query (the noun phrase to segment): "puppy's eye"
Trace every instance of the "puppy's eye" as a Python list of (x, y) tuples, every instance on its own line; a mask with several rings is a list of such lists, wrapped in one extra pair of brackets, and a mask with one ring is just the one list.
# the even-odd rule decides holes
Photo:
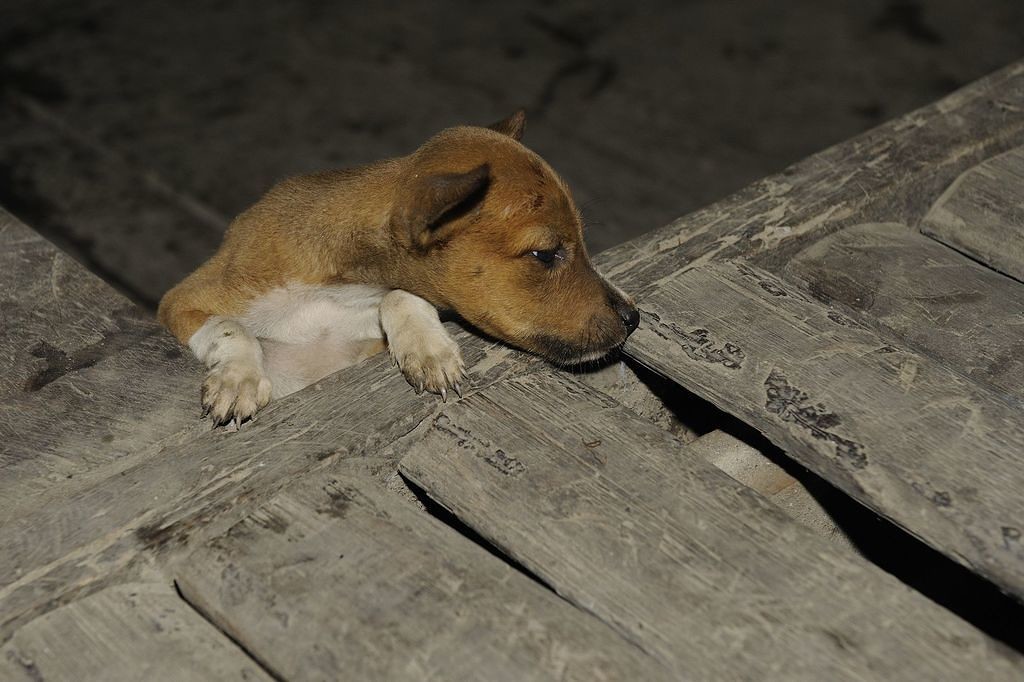
[(536, 250), (530, 251), (530, 255), (535, 258), (543, 264), (547, 266), (551, 266), (558, 260), (564, 260), (564, 252), (560, 249), (549, 249), (547, 250)]

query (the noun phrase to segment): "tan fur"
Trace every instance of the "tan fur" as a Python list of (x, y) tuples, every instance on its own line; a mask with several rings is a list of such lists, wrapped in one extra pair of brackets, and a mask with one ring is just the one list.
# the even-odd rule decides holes
[[(324, 172), (284, 180), (233, 221), (217, 254), (162, 298), (158, 318), (185, 344), (212, 317), (235, 319), (245, 315), (253, 302), (275, 289), (300, 285), (314, 288), (359, 282), (410, 292), (439, 308), (451, 309), (489, 335), (563, 363), (600, 355), (621, 344), (631, 329), (622, 319), (632, 305), (594, 271), (584, 247), (581, 218), (564, 182), (540, 157), (519, 143), (524, 121), (521, 112), (489, 129), (468, 126), (445, 129), (410, 155), (350, 170)], [(564, 257), (548, 268), (530, 252), (557, 249)]]

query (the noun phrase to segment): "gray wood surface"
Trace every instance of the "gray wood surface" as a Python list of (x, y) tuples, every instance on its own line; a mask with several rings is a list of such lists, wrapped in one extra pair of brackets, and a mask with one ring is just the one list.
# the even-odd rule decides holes
[(617, 402), (650, 421), (684, 442), (690, 442), (697, 438), (699, 433), (686, 410), (674, 383), (656, 374), (648, 372), (643, 375), (639, 374), (636, 367), (621, 359), (596, 370), (589, 369), (574, 373), (582, 382), (614, 398)]
[(719, 263), (688, 272), (663, 283), (660, 290), (643, 301), (644, 323), (627, 344), (627, 353), (645, 365), (669, 377), (755, 427), (786, 450), (788, 454), (858, 500), (891, 519), (948, 556), (967, 565), (1019, 597), (1024, 595), (1024, 454), (1024, 422), (1019, 401), (1010, 402), (934, 360), (909, 349), (801, 292), (796, 286), (742, 263)]
[(983, 266), (901, 224), (863, 224), (843, 230), (822, 239), (798, 254), (787, 267), (787, 271), (803, 281), (816, 298), (843, 305), (860, 321), (879, 323), (906, 343), (1008, 396), (1024, 399), (1024, 286)]
[(584, 680), (669, 679), (666, 670), (594, 617), (576, 609), (496, 557), (381, 488), (374, 481), (361, 478), (311, 477), (284, 491), (191, 556), (176, 573), (183, 595), (257, 656), (280, 677), (291, 680)]
[(12, 682), (58, 682), (201, 681), (238, 680), (257, 682), (272, 679), (235, 644), (187, 605), (170, 585), (141, 583), (114, 586), (51, 612), (27, 625), (0, 649), (0, 679)]
[(650, 423), (565, 375), (539, 373), (508, 380), (450, 407), (419, 429), (400, 465), (403, 472), (447, 508), (574, 603), (593, 612), (666, 664), (677, 677), (692, 679), (962, 679), (966, 676), (1019, 678), (1024, 672), (1024, 659), (998, 653), (984, 635), (874, 567), (808, 531), (757, 494), (732, 479)]
[(111, 348), (112, 354), (98, 356), (94, 364), (72, 370), (37, 391), (15, 393), (0, 402), (0, 466), (5, 474), (0, 479), (0, 518), (17, 516), (55, 501), (62, 501), (88, 484), (100, 481), (150, 456), (166, 446), (187, 441), (210, 428), (199, 419), (198, 388), (203, 373), (189, 351), (162, 330), (155, 330), (126, 349)]
[(842, 528), (838, 526), (829, 511), (803, 483), (792, 476), (774, 461), (753, 447), (722, 430), (717, 430), (705, 434), (687, 445), (686, 452), (703, 458), (742, 484), (758, 492), (794, 519), (816, 533), (853, 551), (854, 547)]
[(0, 398), (25, 391), (36, 391), (69, 371), (91, 364), (114, 347), (123, 348), (155, 329), (154, 322), (101, 280), (4, 210), (0, 208)]
[(9, 90), (0, 113), (0, 159), (6, 171), (0, 195), (9, 209), (63, 250), (87, 264), (88, 268), (136, 303), (154, 311), (161, 296), (216, 251), (229, 219), (174, 188), (154, 173), (145, 156), (137, 156), (137, 148), (128, 154), (136, 161), (129, 160), (95, 137), (59, 117), (34, 100)]
[(986, 160), (962, 174), (936, 202), (922, 222), (922, 230), (927, 234), (1014, 278), (1024, 281), (1024, 146), (1016, 148)]
[(0, 209), (0, 470), (0, 519), (18, 516), (51, 500), (62, 500), (89, 481), (97, 480), (148, 455), (169, 442), (177, 442), (195, 433), (198, 426), (198, 387), (202, 375), (198, 363), (148, 315), (30, 229)]
[[(360, 458), (383, 480), (394, 472), (396, 457), (389, 449), (390, 443), (413, 429), (441, 405), (438, 397), (417, 395), (384, 355), (332, 376), (303, 391), (270, 404), (255, 421), (237, 433), (209, 431), (187, 442), (171, 445), (104, 480), (93, 482), (58, 503), (44, 506), (0, 522), (0, 636), (0, 641), (20, 626), (69, 597), (105, 585), (122, 571), (130, 571), (140, 557), (157, 555), (162, 566), (188, 551), (190, 545), (221, 532), (291, 481), (329, 465), (335, 459)], [(462, 348), (472, 383), (463, 390), (469, 394), (515, 371), (527, 371), (534, 362), (508, 363), (514, 351), (479, 339), (468, 342), (464, 334)]]
[[(171, 566), (195, 544), (222, 532), (289, 482), (357, 455), (380, 477), (391, 476), (396, 455), (392, 442), (434, 415), (437, 403), (414, 397), (395, 370), (373, 360), (275, 405), (240, 434), (207, 434), (187, 445), (171, 444), (158, 456), (131, 463), (105, 481), (92, 480), (64, 496), (63, 504), (40, 506), (0, 524), (0, 642), (40, 615), (132, 572), (143, 555)], [(883, 217), (916, 224), (928, 204), (966, 167), (1024, 141), (1024, 120), (1005, 114), (1024, 107), (1024, 66), (1021, 62), (935, 104), (821, 154), (646, 237), (597, 257), (599, 265), (630, 292), (645, 296), (676, 280), (680, 270), (733, 254), (751, 254), (767, 267), (776, 267), (829, 229)], [(972, 482), (989, 474), (975, 470), (956, 461), (967, 481), (962, 487), (919, 477), (882, 475), (851, 479), (848, 487), (864, 499), (872, 495), (918, 515), (905, 525), (977, 566), (989, 577), (1019, 565), (1020, 524), (1012, 519), (996, 527), (973, 513), (991, 503)], [(823, 445), (794, 422), (831, 423), (831, 417), (818, 413), (816, 399), (805, 405), (797, 392), (796, 407), (783, 409), (777, 427), (784, 445), (800, 442), (806, 454)], [(470, 361), (483, 384), (522, 370), (519, 355), (490, 348)], [(943, 396), (934, 407), (942, 418), (963, 418), (967, 431), (992, 434), (988, 412), (975, 419), (970, 399)], [(1013, 423), (1009, 441), (1000, 441), (994, 452), (981, 449), (981, 466), (992, 464), (993, 480), (1005, 472), (1002, 446), (1019, 450)], [(731, 355), (697, 345), (694, 362), (705, 372), (732, 371), (720, 364), (709, 368), (703, 361), (730, 361)], [(900, 380), (927, 384), (914, 361), (900, 366)], [(999, 496), (1018, 481), (1010, 472), (994, 489)], [(132, 372), (110, 374), (110, 381), (127, 382), (138, 379)], [(36, 395), (66, 383), (67, 375), (45, 384)], [(950, 442), (948, 426), (938, 447), (945, 457)], [(763, 413), (763, 395), (753, 400), (752, 415)], [(45, 358), (29, 358), (35, 371), (46, 370)], [(833, 445), (832, 428), (814, 430)], [(105, 418), (101, 412), (94, 419), (99, 438)], [(689, 357), (678, 348), (675, 361), (682, 367)], [(32, 428), (4, 431), (22, 439)], [(4, 299), (4, 315), (14, 309), (10, 295)], [(884, 443), (874, 442), (871, 451), (883, 451)], [(101, 337), (85, 336), (85, 347)], [(789, 428), (801, 436), (786, 440)], [(11, 385), (21, 387), (29, 372)], [(750, 336), (760, 330), (749, 328), (740, 331)], [(830, 462), (814, 451), (815, 461)], [(69, 357), (82, 345), (64, 351)], [(896, 353), (896, 362), (911, 355)], [(922, 418), (937, 419), (930, 410)]]
[(1022, 60), (926, 106), (801, 161), (782, 172), (758, 181), (717, 203), (680, 218), (674, 222), (595, 256), (595, 264), (624, 290), (642, 299), (681, 269), (695, 267), (709, 261), (739, 257), (752, 258), (768, 270), (780, 267), (824, 232), (863, 222), (894, 221), (916, 226), (938, 196), (963, 171), (993, 155), (1024, 143), (1024, 64)]

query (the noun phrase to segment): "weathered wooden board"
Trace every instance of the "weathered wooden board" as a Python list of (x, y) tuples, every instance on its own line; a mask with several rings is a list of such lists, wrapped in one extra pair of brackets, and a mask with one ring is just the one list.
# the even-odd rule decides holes
[(89, 484), (152, 455), (163, 446), (188, 440), (210, 427), (199, 420), (198, 389), (203, 374), (189, 351), (160, 329), (123, 349), (116, 348), (122, 341), (113, 342), (108, 356), (106, 344), (101, 343), (93, 364), (78, 369), (49, 365), (61, 377), (34, 392), (12, 394), (0, 403), (0, 466), (4, 473), (0, 480), (0, 518), (23, 514), (52, 500), (60, 500)]
[(986, 160), (962, 174), (936, 202), (924, 219), (921, 226), (925, 233), (1016, 279), (1024, 281), (1024, 145)]
[[(407, 433), (438, 408), (440, 400), (434, 396), (416, 395), (386, 357), (382, 356), (340, 372), (303, 391), (274, 402), (254, 422), (237, 433), (209, 432), (186, 443), (173, 445), (103, 481), (96, 482), (56, 503), (0, 522), (0, 636), (0, 642), (14, 628), (82, 590), (95, 589), (132, 564), (141, 553), (158, 552), (165, 558), (187, 551), (188, 544), (219, 533), (248, 510), (261, 503), (293, 479), (330, 464), (332, 459), (359, 457), (374, 463), (382, 478), (394, 472), (396, 457), (388, 452), (389, 443)], [(463, 352), (473, 385), (466, 387), (467, 395), (513, 371), (528, 371), (530, 364), (504, 362), (514, 352), (492, 343), (476, 340), (463, 343)]]
[(96, 476), (102, 477), (165, 444), (193, 433), (197, 425), (196, 394), (201, 375), (196, 361), (149, 316), (30, 229), (0, 209), (0, 399), (0, 519), (14, 517), (54, 499), (62, 499)]
[(961, 679), (966, 675), (1013, 678), (1024, 674), (1024, 659), (997, 653), (984, 635), (876, 568), (806, 530), (753, 491), (736, 482), (653, 425), (564, 374), (537, 374), (508, 380), (446, 409), (409, 438), (409, 453), (400, 461), (401, 470), (446, 508), (575, 603), (592, 611), (667, 665), (677, 677), (691, 679)]
[(799, 485), (798, 481), (783, 469), (748, 444), (721, 430), (716, 430), (703, 435), (689, 444), (686, 449), (687, 455), (698, 455), (742, 484), (758, 492), (768, 499), (794, 485)]
[(202, 376), (197, 362), (149, 316), (31, 230), (0, 209), (0, 470), (0, 518), (18, 515), (49, 500), (65, 497), (92, 477), (109, 475), (109, 468), (124, 467), (163, 444), (192, 435), (199, 424), (197, 391)]
[[(124, 475), (73, 493), (64, 506), (43, 509), (0, 526), (0, 639), (14, 627), (80, 590), (95, 589), (115, 571), (129, 564), (142, 548), (169, 551), (218, 528), (295, 477), (317, 468), (317, 456), (375, 452), (404, 428), (413, 428), (422, 415), (414, 406), (402, 421), (391, 410), (389, 392), (377, 392), (381, 365), (372, 363), (343, 377), (355, 383), (351, 390), (333, 381), (323, 383), (324, 395), (281, 402), (220, 452), (222, 434), (207, 435), (196, 447), (169, 447), (165, 456), (124, 469)], [(882, 216), (914, 224), (932, 197), (965, 167), (1023, 141), (1024, 121), (1005, 115), (1024, 106), (1024, 65), (1016, 64), (936, 104), (826, 152), (643, 239), (598, 258), (599, 263), (632, 292), (657, 289), (661, 280), (674, 278), (679, 269), (735, 253), (758, 254), (767, 265), (780, 263), (823, 230)], [(492, 375), (508, 369), (495, 355), (484, 359)], [(1015, 526), (1008, 526), (1007, 546), (1013, 545)]]
[(793, 285), (742, 263), (721, 263), (690, 271), (670, 280), (642, 303), (644, 323), (627, 344), (626, 352), (645, 365), (673, 379), (755, 427), (807, 467), (941, 551), (1019, 596), (1024, 596), (1024, 456), (1024, 422), (1019, 401), (1008, 401), (934, 360), (908, 349), (806, 295)]
[(760, 493), (795, 520), (819, 534), (853, 551), (853, 544), (825, 507), (807, 487), (758, 450), (722, 430), (716, 430), (702, 436), (687, 445), (686, 453), (700, 456), (742, 484)]
[(58, 609), (26, 625), (0, 650), (0, 678), (12, 682), (68, 681), (125, 682), (137, 680), (169, 681), (230, 680), (258, 681), (271, 679), (252, 659), (184, 602), (170, 585), (142, 583), (114, 586)]
[(0, 164), (5, 170), (0, 202), (55, 244), (134, 301), (154, 311), (160, 296), (215, 252), (229, 219), (169, 186), (151, 168), (128, 161), (112, 149), (67, 120), (60, 118), (31, 98), (8, 88), (0, 116)]
[(741, 256), (755, 259), (763, 267), (774, 270), (824, 232), (863, 222), (894, 221), (916, 226), (931, 204), (960, 173), (988, 157), (1024, 143), (1024, 64), (1023, 60), (979, 80), (945, 98), (803, 160), (779, 174), (765, 178), (727, 198), (636, 239), (598, 254), (594, 263), (623, 289), (642, 298), (683, 268), (696, 267), (707, 261)]
[(802, 281), (817, 298), (845, 305), (861, 322), (877, 321), (903, 342), (1010, 396), (1024, 399), (1024, 286), (992, 271), (900, 224), (863, 224), (834, 233), (796, 255), (786, 269)]
[(700, 434), (691, 420), (692, 415), (688, 414), (688, 398), (678, 391), (674, 383), (652, 372), (647, 372), (621, 359), (595, 370), (588, 368), (573, 372), (582, 382), (612, 397), (619, 403), (659, 426), (684, 442), (691, 442)]
[(0, 208), (0, 398), (25, 391), (37, 391), (66, 372), (91, 364), (114, 349), (127, 347), (156, 328), (155, 323), (105, 283), (4, 210)]
[(594, 617), (575, 608), (491, 554), (379, 487), (371, 478), (312, 477), (284, 491), (191, 556), (175, 576), (184, 596), (281, 678), (293, 680), (320, 679), (385, 680), (582, 680), (669, 679), (666, 670)]

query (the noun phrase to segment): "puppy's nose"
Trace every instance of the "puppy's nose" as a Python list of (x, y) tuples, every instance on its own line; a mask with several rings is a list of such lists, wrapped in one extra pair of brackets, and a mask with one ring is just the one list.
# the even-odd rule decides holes
[(640, 321), (640, 314), (637, 308), (623, 301), (616, 302), (614, 306), (616, 311), (619, 315), (626, 329), (627, 336), (638, 328)]

